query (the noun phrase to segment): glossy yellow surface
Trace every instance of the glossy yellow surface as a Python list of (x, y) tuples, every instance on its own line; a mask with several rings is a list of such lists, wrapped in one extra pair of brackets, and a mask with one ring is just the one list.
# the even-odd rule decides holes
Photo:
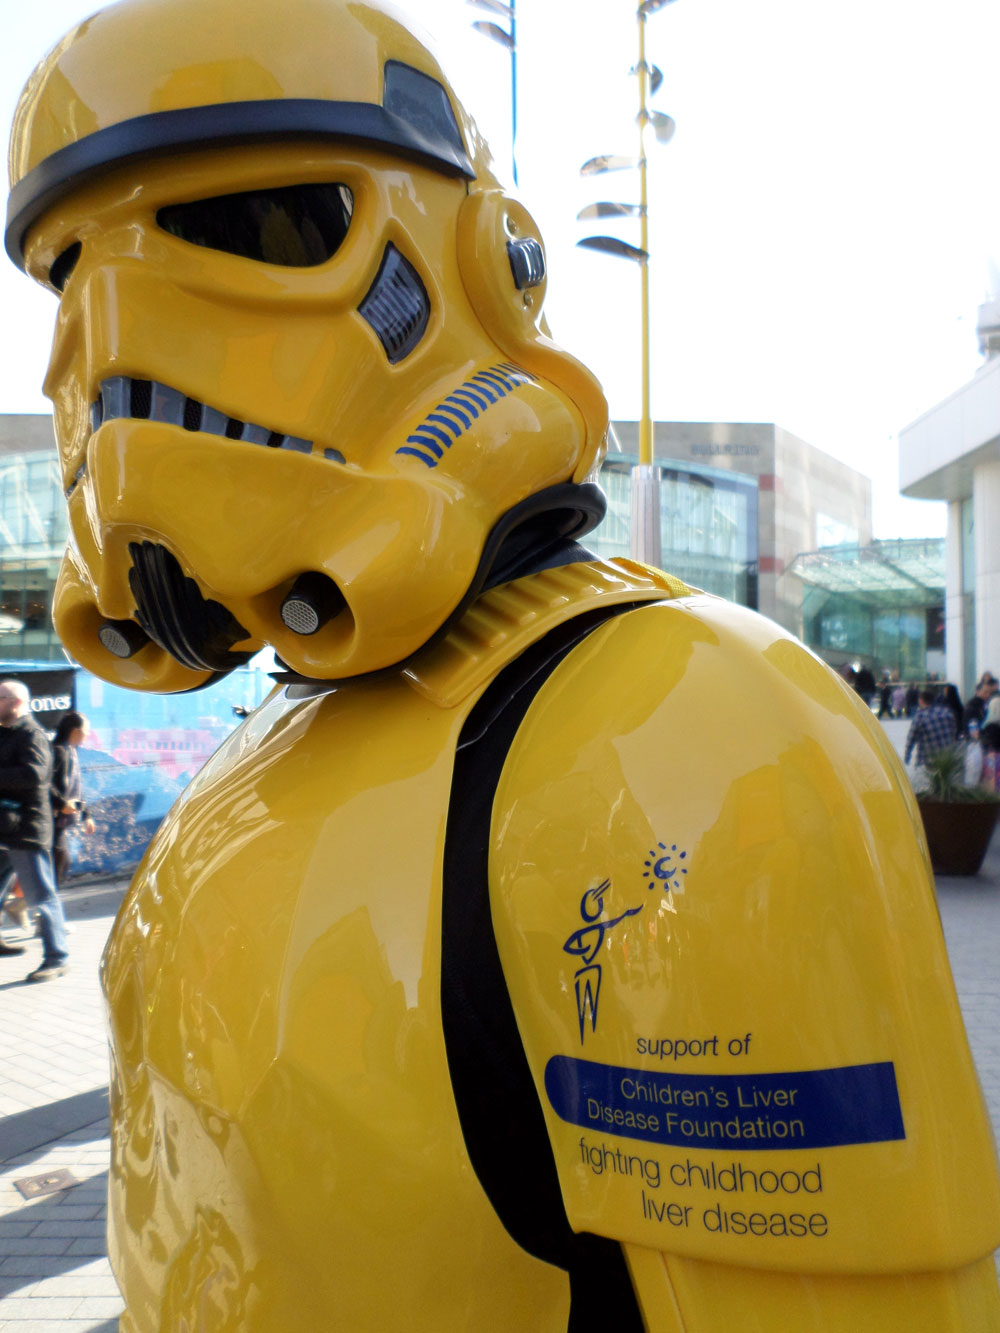
[[(975, 1330), (1000, 1327), (992, 1251), (1000, 1240), (1000, 1197), (991, 1135), (955, 998), (913, 797), (879, 725), (836, 676), (769, 621), (715, 599), (695, 597), (617, 618), (594, 633), (542, 687), (512, 747), (494, 806), (491, 888), (495, 929), (520, 1029), (543, 1104), (571, 1224), (622, 1240), (655, 1329)], [(814, 1141), (854, 1112), (840, 1100), (853, 1067), (890, 1066), (905, 1138), (880, 1127), (831, 1146)], [(810, 1104), (810, 1071), (835, 1071)]]
[[(150, 114), (243, 101), (310, 98), (381, 105), (385, 62), (398, 59), (439, 80), (458, 120), (474, 180), (363, 142), (316, 137), (124, 158), (50, 201), (25, 237), (27, 271), (49, 287), (52, 263), (80, 245), (62, 295), (48, 380), (73, 533), (55, 598), (56, 625), (73, 655), (101, 677), (135, 688), (180, 691), (207, 679), (152, 643), (123, 661), (100, 646), (101, 623), (133, 617), (129, 543), (154, 542), (246, 629), (245, 651), (271, 643), (290, 667), (333, 686), (276, 691), (191, 782), (151, 845), (118, 917), (102, 966), (112, 1034), (110, 1256), (126, 1302), (122, 1333), (285, 1333), (338, 1327), (356, 1333), (565, 1333), (570, 1308), (567, 1275), (521, 1251), (499, 1222), (466, 1155), (441, 1029), (441, 872), (456, 745), (469, 712), (496, 674), (555, 625), (602, 605), (649, 602), (597, 629), (545, 681), (515, 741), (495, 799), (489, 888), (498, 943), (573, 1225), (622, 1242), (649, 1333), (993, 1333), (999, 1312), (990, 1252), (1000, 1238), (996, 1160), (949, 977), (916, 810), (881, 731), (844, 685), (776, 627), (627, 561), (554, 569), (481, 596), (444, 640), (425, 646), (468, 591), (489, 531), (509, 509), (546, 487), (587, 476), (602, 448), (607, 408), (594, 378), (547, 337), (543, 286), (516, 288), (506, 247), (538, 233), (531, 216), (498, 186), (485, 148), (421, 41), (376, 7), (354, 0), (126, 0), (76, 28), (39, 67), (17, 108), (10, 160), (12, 184), (94, 134)], [(290, 269), (195, 245), (160, 228), (157, 209), (225, 194), (326, 181), (350, 188), (354, 210), (344, 243), (323, 265)], [(306, 448), (284, 451), (132, 416), (90, 424), (100, 385), (117, 376), (149, 381)], [(411, 263), (430, 300), (423, 338), (394, 365), (359, 309), (391, 244)], [(470, 377), (504, 364), (518, 381), (431, 461), (406, 450), (413, 434)], [(279, 607), (305, 571), (327, 573), (346, 606), (312, 637), (287, 631)], [(671, 1115), (739, 1140), (722, 1148), (637, 1137), (633, 1104), (661, 1107), (667, 1088)], [(722, 1094), (748, 1097), (745, 1116), (713, 1116)], [(595, 1076), (609, 1085), (593, 1112), (583, 1090)], [(408, 658), (405, 672), (355, 679)]]
[(148, 1333), (163, 1328), (274, 1333), (335, 1326), (374, 1333), (490, 1329), (564, 1333), (569, 1306), (566, 1274), (526, 1255), (502, 1229), (468, 1162), (454, 1104), (440, 1024), (440, 867), (455, 745), (461, 724), (484, 686), (521, 648), (526, 617), (536, 638), (566, 614), (601, 600), (656, 598), (658, 580), (625, 564), (549, 571), (483, 598), (476, 622), (455, 635), (452, 660), (467, 685), (458, 704), (434, 702), (448, 683), (440, 663), (418, 687), (407, 677), (350, 686), (293, 703), (278, 691), (229, 739), (189, 786), (150, 847), (116, 923), (102, 972), (111, 1013), (113, 1156), (110, 1202), (110, 1254), (129, 1311), (125, 1327)]
[[(992, 1249), (1000, 1234), (993, 1149), (952, 988), (915, 815), (881, 731), (843, 683), (768, 621), (697, 594), (612, 619), (574, 650), (539, 691), (514, 744), (495, 799), (491, 883), (494, 923), (522, 1037), (536, 1075), (572, 1224), (622, 1241), (650, 1332), (978, 1333), (999, 1327)], [(523, 1254), (500, 1227), (471, 1170), (454, 1107), (440, 1026), (440, 868), (455, 745), (464, 718), (491, 678), (554, 623), (606, 600), (648, 600), (684, 590), (628, 561), (555, 569), (487, 594), (444, 643), (420, 656), (407, 674), (297, 699), (276, 692), (221, 749), (187, 790), (154, 841), (121, 910), (103, 966), (113, 1039), (111, 1255), (127, 1304), (126, 1333), (181, 1327), (269, 1332), (327, 1325), (333, 1309), (351, 1330), (565, 1330), (569, 1299), (564, 1274)], [(906, 1139), (804, 1150), (678, 1149), (631, 1139), (619, 1129), (571, 1126), (552, 1113), (541, 1075), (553, 1054), (660, 1072), (665, 1062), (636, 1054), (637, 1036), (704, 1043), (701, 1053), (666, 1060), (670, 1074), (782, 1075), (890, 1061), (897, 1081)], [(716, 1236), (700, 1222), (706, 1208), (751, 1209), (746, 1196), (669, 1183), (670, 1165), (712, 1163), (780, 1175), (818, 1171), (821, 1189), (761, 1195), (764, 1214), (823, 1216), (809, 1237)], [(641, 908), (603, 934), (598, 1021), (581, 1042), (569, 940), (581, 926), (580, 899), (598, 875), (611, 881), (599, 922)], [(682, 893), (646, 869), (652, 847), (689, 851)], [(643, 1217), (642, 1190), (664, 1210), (662, 1222)], [(611, 1155), (581, 1161), (580, 1138)]]
[[(317, 138), (139, 158), (81, 184), (33, 224), (25, 241), (26, 269), (44, 285), (56, 258), (78, 242), (82, 250), (62, 293), (46, 392), (52, 400), (75, 549), (63, 566), (55, 602), (56, 627), (75, 658), (106, 680), (139, 689), (189, 690), (211, 674), (178, 664), (153, 642), (125, 661), (112, 656), (96, 638), (103, 621), (133, 618), (129, 543), (152, 541), (172, 553), (206, 599), (221, 603), (248, 633), (239, 652), (270, 644), (293, 670), (320, 680), (356, 676), (403, 660), (428, 640), (468, 592), (489, 532), (504, 513), (541, 489), (587, 475), (603, 445), (608, 411), (596, 379), (543, 332), (544, 284), (520, 292), (513, 280), (506, 244), (538, 234), (530, 215), (496, 185), (486, 149), (456, 99), (451, 99), (477, 174), (472, 182), (363, 144)], [(265, 0), (206, 6), (199, 0), (130, 0), (82, 25), (42, 64), (23, 95), (11, 142), (12, 183), (67, 144), (142, 114), (251, 98), (316, 98), (380, 103), (383, 62), (399, 59), (439, 76), (435, 61), (404, 28), (373, 7), (334, 0), (300, 0), (278, 7)], [(348, 186), (355, 203), (346, 240), (326, 263), (306, 268), (281, 267), (183, 241), (156, 225), (158, 208), (253, 189), (325, 182)], [(121, 418), (92, 429), (90, 411), (104, 381), (116, 376), (155, 381), (230, 417), (309, 442), (309, 452), (282, 451), (156, 421)], [(394, 365), (358, 309), (379, 271), (387, 244), (393, 244), (418, 272), (432, 307), (426, 331), (414, 350)], [(407, 450), (410, 437), (472, 376), (507, 365), (518, 367), (519, 383), (469, 423), (436, 461)], [(311, 570), (328, 576), (344, 596), (346, 606), (312, 637), (287, 630), (279, 611), (297, 576)], [(336, 50), (336, 60), (303, 58), (313, 50)]]
[(566, 1276), (526, 1256), (508, 1237), (483, 1196), (467, 1159), (451, 1093), (439, 1016), (439, 870), (457, 713), (441, 713), (398, 680), (292, 704), (275, 695), (218, 753), (187, 791), (148, 855), (119, 917), (104, 969), (114, 1041), (110, 1253), (133, 1326), (144, 1333), (168, 1327), (282, 1333), (291, 1329), (414, 1330), (535, 1328), (563, 1333), (568, 1305)]
[[(130, 0), (105, 6), (71, 30), (40, 63), (21, 94), (8, 159), (12, 185), (54, 153), (92, 133), (142, 115), (189, 107), (245, 101), (295, 98), (381, 104), (384, 61), (400, 60), (444, 82), (439, 64), (422, 38), (377, 4), (297, 0), (281, 6), (250, 0)], [(456, 104), (465, 139), (472, 142), (475, 128)], [(488, 150), (481, 140), (473, 141), (482, 168), (489, 166)]]

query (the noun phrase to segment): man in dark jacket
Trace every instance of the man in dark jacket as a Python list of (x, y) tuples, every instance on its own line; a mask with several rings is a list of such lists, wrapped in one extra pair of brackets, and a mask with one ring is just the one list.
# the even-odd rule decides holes
[(967, 736), (970, 724), (974, 722), (981, 730), (990, 699), (997, 693), (998, 685), (996, 678), (988, 671), (981, 676), (974, 693), (965, 706), (962, 722), (962, 734)]
[(23, 683), (15, 680), (0, 681), (0, 846), (6, 849), (28, 905), (37, 910), (43, 947), (43, 964), (27, 978), (37, 983), (62, 975), (67, 969), (66, 927), (61, 905), (57, 896), (50, 852), (53, 831), (50, 799), (51, 751), (48, 739), (31, 714), (29, 692)]

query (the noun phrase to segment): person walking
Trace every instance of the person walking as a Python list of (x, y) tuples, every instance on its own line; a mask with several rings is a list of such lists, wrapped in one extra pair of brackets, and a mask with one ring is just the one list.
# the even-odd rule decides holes
[(956, 733), (959, 738), (963, 735), (964, 713), (962, 701), (956, 686), (951, 682), (944, 684), (940, 698), (943, 705), (953, 713), (956, 723)]
[(853, 683), (855, 690), (869, 708), (876, 691), (876, 683), (875, 678), (868, 664), (862, 664), (856, 671)]
[(994, 675), (987, 670), (981, 676), (975, 688), (974, 693), (967, 702), (963, 711), (962, 733), (968, 735), (970, 723), (975, 722), (981, 731), (985, 721), (985, 717), (990, 700), (998, 693), (998, 683)]
[(50, 789), (52, 756), (48, 739), (31, 714), (29, 692), (22, 682), (12, 679), (0, 681), (0, 844), (5, 850), (22, 889), (27, 905), (37, 911), (43, 950), (43, 964), (27, 977), (32, 982), (48, 981), (65, 973), (68, 965), (67, 932), (62, 907), (56, 891), (50, 851), (53, 833)]
[(67, 835), (70, 828), (79, 825), (87, 835), (94, 833), (95, 825), (83, 803), (82, 779), (77, 750), (89, 734), (89, 722), (82, 714), (69, 710), (59, 723), (52, 741), (52, 774), (51, 785), (54, 831), (52, 849), (53, 865), (57, 887), (63, 883), (68, 873), (70, 862)]
[(995, 753), (1000, 752), (1000, 695), (994, 695), (990, 700), (986, 708), (980, 733), (981, 742), (985, 750)]
[(892, 701), (893, 684), (888, 670), (885, 670), (882, 675), (879, 691), (879, 707), (878, 716), (880, 720), (886, 716), (893, 717)]
[(926, 765), (933, 756), (956, 741), (957, 727), (954, 713), (939, 699), (936, 689), (926, 686), (919, 691), (918, 708), (909, 728), (904, 751), (904, 762), (909, 765), (911, 754), (915, 754), (916, 778), (915, 787), (926, 785)]

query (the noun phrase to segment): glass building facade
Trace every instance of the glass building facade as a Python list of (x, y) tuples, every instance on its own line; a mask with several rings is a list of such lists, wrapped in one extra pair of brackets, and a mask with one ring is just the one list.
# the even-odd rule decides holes
[(66, 509), (56, 456), (48, 452), (0, 455), (0, 654), (3, 658), (63, 661), (63, 653), (51, 623), (50, 611), (55, 581), (68, 531)]
[[(662, 567), (691, 585), (752, 608), (757, 608), (758, 494), (756, 477), (706, 466), (666, 462), (659, 466), (661, 558)], [(584, 539), (586, 545), (602, 558), (630, 553), (631, 474), (636, 457), (616, 452), (607, 456), (601, 468), (600, 483), (608, 499), (608, 514), (599, 527)]]
[(923, 681), (934, 671), (943, 672), (945, 619), (944, 598), (945, 563), (944, 539), (901, 539), (825, 549), (798, 556), (790, 571), (803, 582), (803, 637), (808, 646), (833, 664), (863, 662), (877, 672), (897, 671), (901, 680)]

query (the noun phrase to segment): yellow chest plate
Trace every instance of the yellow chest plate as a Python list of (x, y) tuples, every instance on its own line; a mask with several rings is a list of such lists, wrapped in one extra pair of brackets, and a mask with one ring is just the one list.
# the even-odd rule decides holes
[(664, 585), (641, 575), (590, 566), (541, 574), (483, 599), (457, 639), (441, 645), (411, 674), (294, 700), (279, 690), (231, 737), (186, 791), (147, 854), (117, 924), (103, 968), (112, 1021), (114, 1149), (110, 1248), (134, 1330), (177, 1327), (207, 1300), (219, 1311), (218, 1323), (195, 1326), (273, 1333), (324, 1327), (335, 1308), (339, 1327), (358, 1330), (565, 1329), (569, 1302), (566, 1274), (527, 1255), (504, 1231), (471, 1169), (455, 1108), (441, 1027), (441, 865), (456, 743), (467, 713), (485, 685), (523, 646), (591, 600), (663, 597)]

